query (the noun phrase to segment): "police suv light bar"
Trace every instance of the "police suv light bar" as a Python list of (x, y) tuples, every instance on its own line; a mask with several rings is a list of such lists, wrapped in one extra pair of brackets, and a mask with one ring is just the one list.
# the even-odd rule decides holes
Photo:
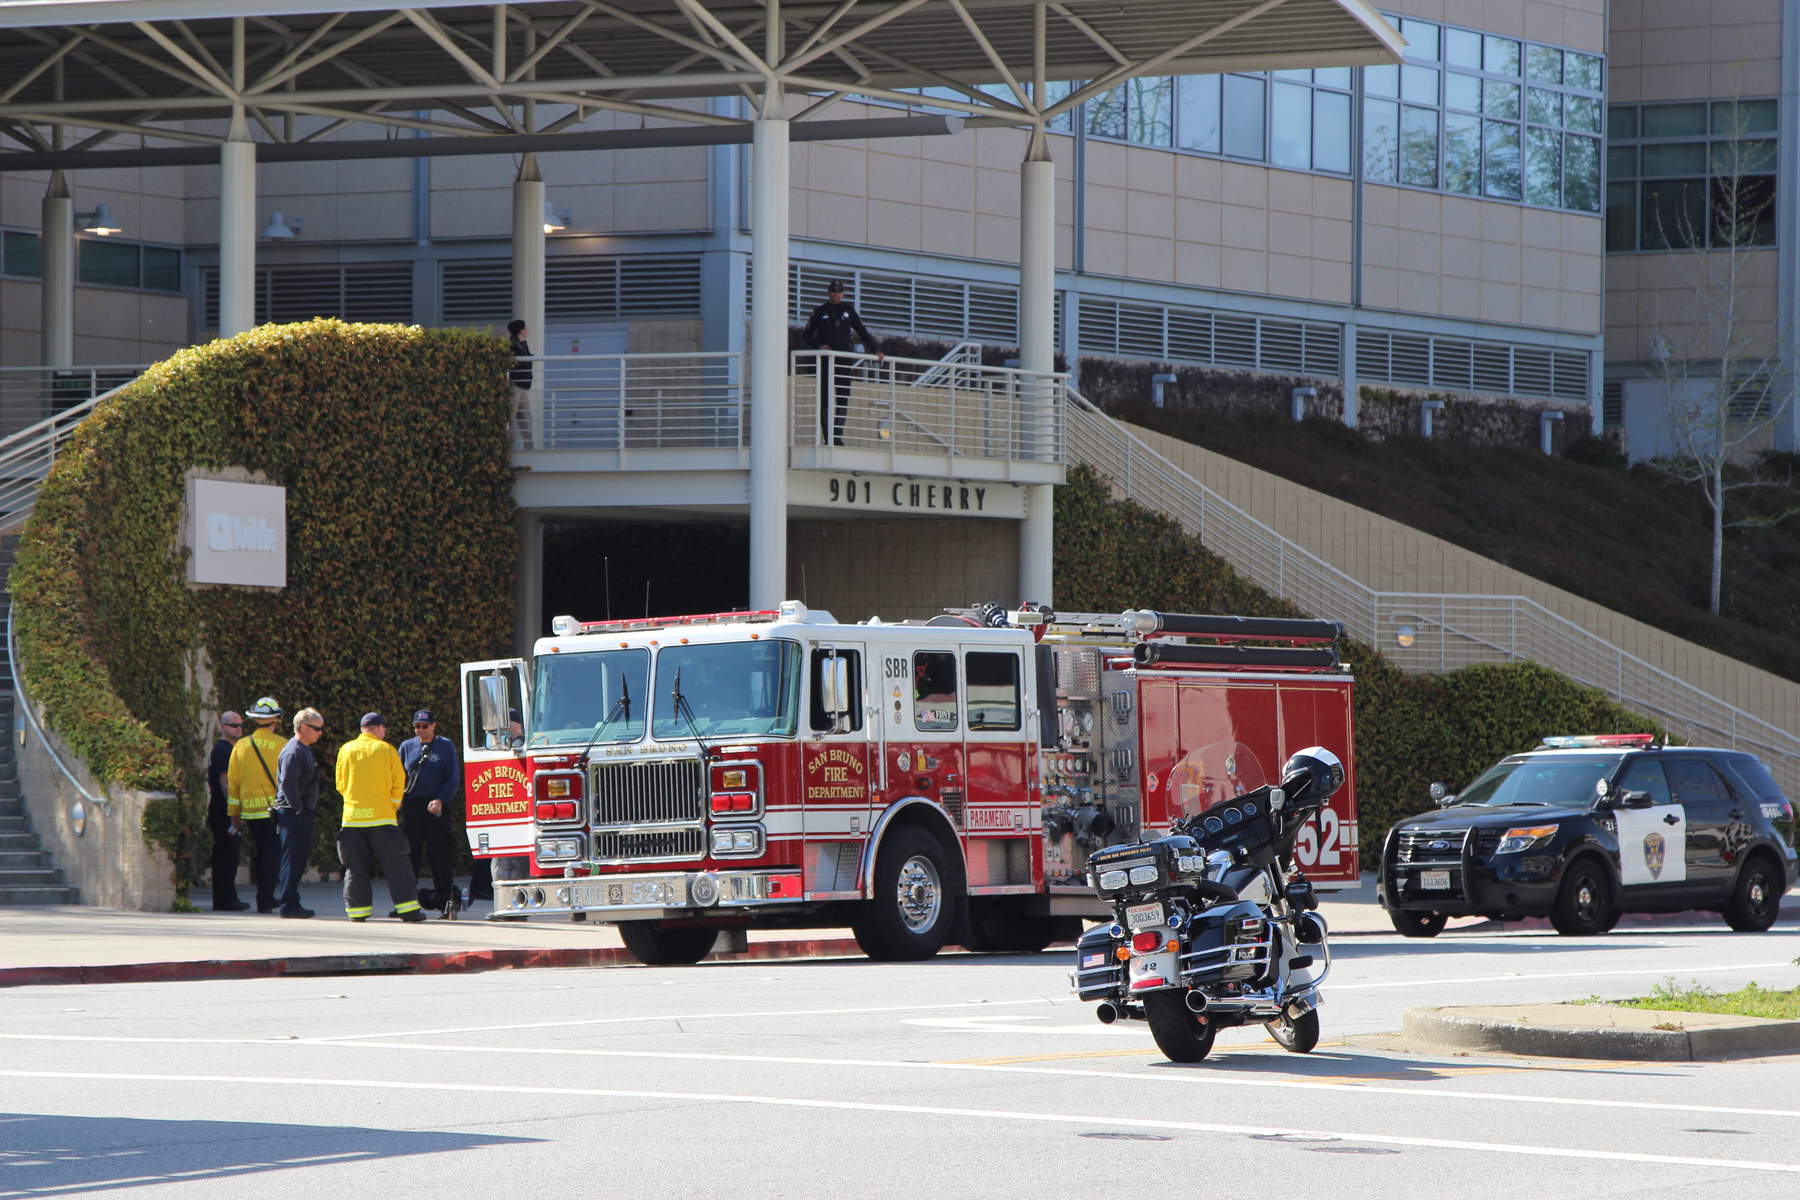
[(1660, 745), (1654, 733), (1627, 733), (1622, 734), (1568, 735), (1547, 736), (1542, 739), (1539, 749), (1583, 749), (1617, 747), (1632, 747), (1647, 748)]

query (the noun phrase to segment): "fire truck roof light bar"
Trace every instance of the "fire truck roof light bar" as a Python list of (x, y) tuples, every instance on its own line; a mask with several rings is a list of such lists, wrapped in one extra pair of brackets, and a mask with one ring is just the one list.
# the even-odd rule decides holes
[(551, 629), (553, 634), (560, 636), (631, 630), (657, 629), (680, 625), (711, 625), (745, 623), (767, 623), (779, 620), (803, 620), (808, 615), (805, 607), (797, 601), (786, 601), (776, 610), (743, 610), (702, 614), (595, 621), (581, 621), (572, 616), (563, 615), (552, 618)]

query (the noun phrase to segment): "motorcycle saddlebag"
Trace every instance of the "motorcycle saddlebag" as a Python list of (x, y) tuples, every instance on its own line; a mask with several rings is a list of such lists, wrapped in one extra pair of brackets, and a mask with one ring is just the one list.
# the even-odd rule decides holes
[(1073, 978), (1078, 998), (1082, 1000), (1096, 1000), (1108, 998), (1116, 994), (1122, 982), (1123, 965), (1117, 959), (1114, 952), (1118, 943), (1111, 935), (1109, 926), (1102, 925), (1086, 930), (1077, 942), (1074, 974)]

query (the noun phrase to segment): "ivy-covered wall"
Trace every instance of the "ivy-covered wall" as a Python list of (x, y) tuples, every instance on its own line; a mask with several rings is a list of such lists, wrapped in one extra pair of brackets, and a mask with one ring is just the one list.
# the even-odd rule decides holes
[[(1432, 807), (1426, 791), (1433, 780), (1458, 788), (1503, 755), (1529, 749), (1548, 734), (1653, 731), (1657, 726), (1592, 690), (1533, 663), (1475, 666), (1441, 676), (1406, 675), (1366, 644), (1351, 640), (1339, 650), (1354, 674), (1355, 763), (1360, 835), (1365, 867), (1372, 867), (1388, 828), (1399, 819)], [(1100, 475), (1078, 466), (1056, 494), (1057, 606), (1070, 611), (1119, 611), (1132, 607), (1256, 616), (1311, 616), (1333, 620), (1334, 612), (1305, 613), (1251, 585), (1174, 521), (1132, 502), (1113, 499)]]
[[(320, 321), (268, 327), (184, 351), (153, 367), (80, 425), (41, 489), (11, 576), (23, 681), (53, 727), (104, 784), (175, 792), (178, 798), (145, 815), (146, 833), (177, 861), (178, 887), (187, 883), (205, 826), (204, 759), (214, 733), (204, 714), (274, 694), (288, 716), (304, 705), (321, 709), (328, 726), (320, 750), (328, 781), (338, 744), (355, 736), (362, 712), (387, 712), (396, 738), (418, 706), (433, 708), (447, 734), (459, 729), (457, 664), (507, 652), (513, 622), (514, 511), (508, 425), (511, 357), (504, 341), (474, 332)], [(287, 488), (288, 584), (280, 591), (188, 586), (181, 531), (186, 477), (236, 469)], [(334, 866), (339, 803), (326, 787), (313, 862)]]

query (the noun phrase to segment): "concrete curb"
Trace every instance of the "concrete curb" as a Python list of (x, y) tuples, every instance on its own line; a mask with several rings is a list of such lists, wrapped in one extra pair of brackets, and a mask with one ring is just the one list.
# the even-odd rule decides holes
[(1404, 1011), (1404, 1038), (1432, 1047), (1497, 1052), (1526, 1056), (1678, 1061), (1757, 1057), (1800, 1053), (1800, 1022), (1707, 1014), (1614, 1008), (1603, 1005), (1530, 1005), (1513, 1007), (1419, 1008)]

